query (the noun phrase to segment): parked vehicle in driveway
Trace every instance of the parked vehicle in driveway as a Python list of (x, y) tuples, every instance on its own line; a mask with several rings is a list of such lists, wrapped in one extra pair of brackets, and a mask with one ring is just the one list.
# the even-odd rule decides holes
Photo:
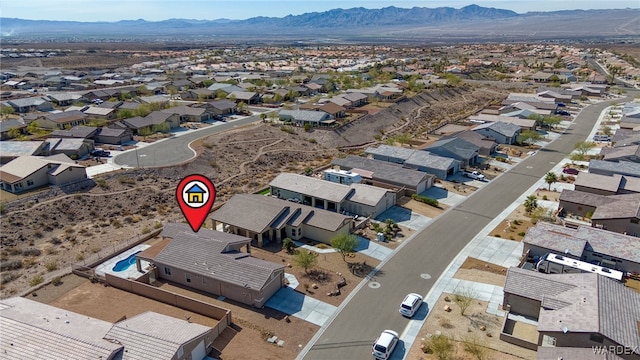
[(471, 172), (465, 172), (462, 174), (466, 177), (476, 180), (484, 181), (485, 180), (485, 176), (478, 171), (473, 171)]
[(398, 333), (392, 330), (384, 330), (378, 337), (374, 343), (372, 349), (372, 354), (375, 359), (384, 360), (388, 359), (396, 346), (399, 339)]
[(90, 154), (91, 156), (100, 157), (109, 157), (110, 155), (110, 153), (111, 152), (100, 149), (94, 149)]
[(580, 171), (579, 170), (574, 168), (566, 167), (567, 168), (563, 168), (562, 172), (566, 174), (574, 175), (578, 175)]
[(399, 312), (404, 316), (411, 318), (420, 307), (422, 305), (423, 299), (419, 294), (413, 293), (409, 293), (411, 294), (406, 295), (400, 306)]

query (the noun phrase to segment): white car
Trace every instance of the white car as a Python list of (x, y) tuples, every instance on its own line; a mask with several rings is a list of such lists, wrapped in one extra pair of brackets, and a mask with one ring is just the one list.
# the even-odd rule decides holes
[(420, 307), (422, 305), (423, 299), (419, 294), (414, 293), (410, 293), (405, 297), (400, 306), (399, 311), (401, 315), (411, 318)]
[(372, 349), (372, 354), (375, 359), (380, 359), (385, 360), (389, 358), (394, 349), (397, 344), (399, 337), (398, 333), (392, 330), (384, 330), (379, 336), (374, 343)]

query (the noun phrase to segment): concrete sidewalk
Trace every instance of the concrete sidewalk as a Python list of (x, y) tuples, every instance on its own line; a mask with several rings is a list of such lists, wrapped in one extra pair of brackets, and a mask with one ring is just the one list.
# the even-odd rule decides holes
[[(279, 290), (266, 302), (266, 306), (284, 313), (312, 323), (321, 326), (332, 316), (337, 309), (337, 307), (315, 299), (295, 290), (292, 285), (298, 286), (298, 281), (293, 282), (290, 280), (290, 285)], [(287, 279), (290, 279), (293, 275), (287, 274)]]

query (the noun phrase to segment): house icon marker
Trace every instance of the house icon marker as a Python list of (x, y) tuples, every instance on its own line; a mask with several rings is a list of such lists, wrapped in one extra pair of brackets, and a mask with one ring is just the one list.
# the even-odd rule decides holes
[(194, 203), (199, 204), (204, 202), (204, 195), (206, 192), (206, 190), (202, 188), (197, 184), (192, 185), (189, 189), (184, 192), (188, 194), (188, 203)]

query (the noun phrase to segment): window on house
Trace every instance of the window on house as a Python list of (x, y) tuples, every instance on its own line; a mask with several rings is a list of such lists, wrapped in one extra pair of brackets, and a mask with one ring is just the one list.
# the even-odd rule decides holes
[(34, 183), (32, 180), (27, 180), (27, 186), (32, 186)]
[(300, 227), (299, 229), (298, 227), (297, 234), (299, 236), (300, 236), (302, 232)]
[(164, 267), (164, 273), (167, 275), (171, 275), (171, 269), (168, 267)]
[(191, 278), (189, 274), (185, 274), (185, 279), (187, 283), (191, 283)]
[(207, 278), (206, 277), (202, 277), (202, 281), (203, 285), (206, 285), (207, 283)]
[(629, 221), (632, 223), (636, 224), (640, 223), (640, 219), (637, 218), (633, 218)]

